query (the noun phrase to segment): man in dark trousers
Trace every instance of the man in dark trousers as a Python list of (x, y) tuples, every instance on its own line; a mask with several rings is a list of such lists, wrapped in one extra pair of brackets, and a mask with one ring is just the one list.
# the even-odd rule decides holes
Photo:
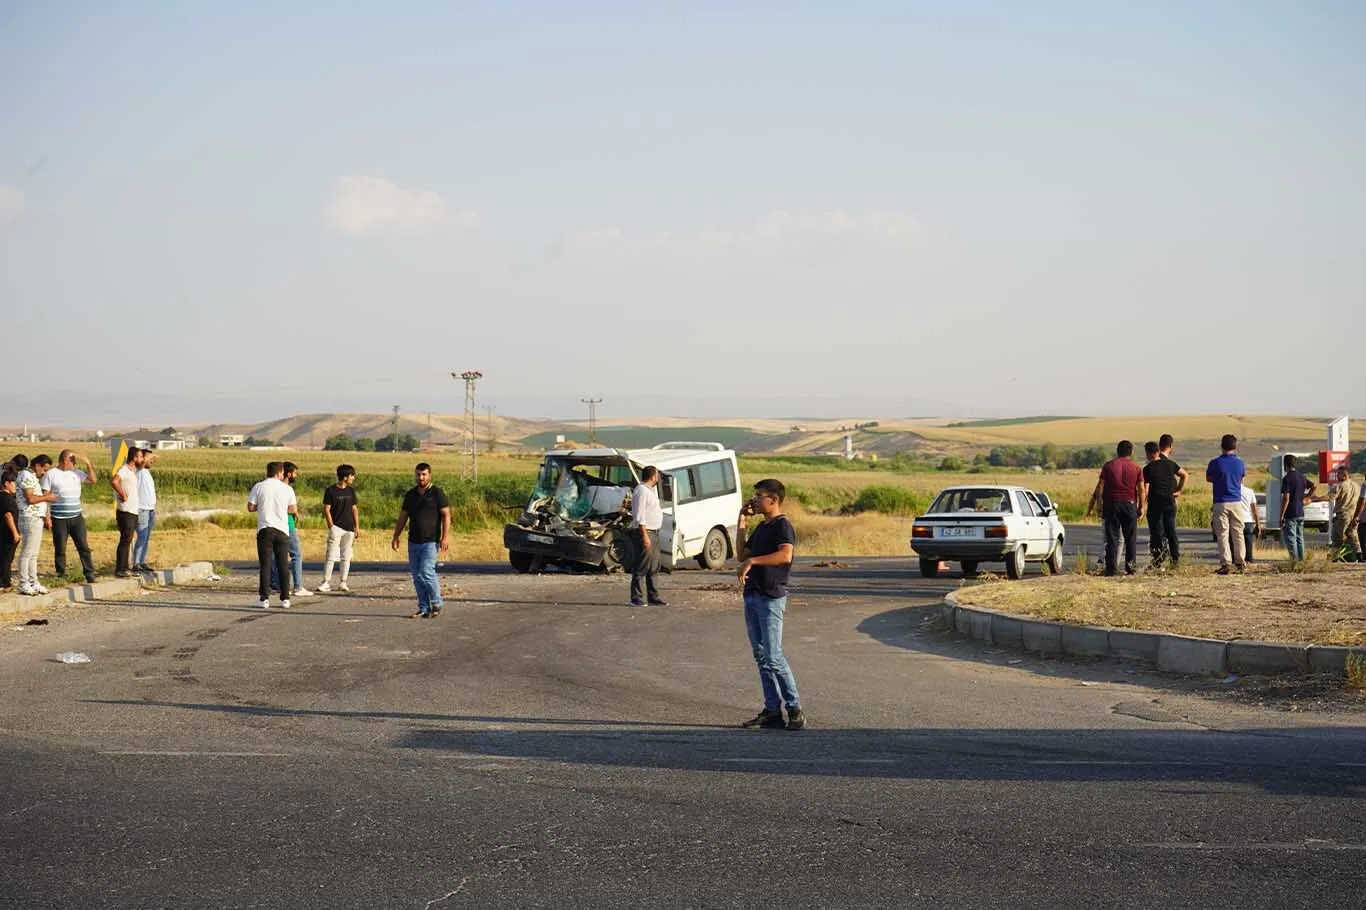
[(643, 606), (647, 604), (662, 606), (668, 605), (658, 594), (655, 581), (660, 565), (659, 532), (664, 518), (657, 491), (659, 476), (657, 467), (647, 466), (641, 472), (640, 481), (632, 493), (631, 513), (634, 527), (639, 535), (639, 553), (632, 569), (630, 595), (631, 606)]
[(1087, 518), (1094, 514), (1096, 503), (1101, 501), (1106, 550), (1104, 575), (1111, 576), (1117, 575), (1117, 560), (1120, 537), (1124, 539), (1125, 559), (1125, 574), (1135, 574), (1137, 521), (1143, 517), (1145, 487), (1142, 470), (1131, 460), (1133, 445), (1129, 440), (1121, 440), (1116, 447), (1117, 457), (1107, 462), (1102, 468), (1086, 513)]
[[(770, 728), (803, 729), (806, 723), (794, 677), (782, 651), (783, 623), (788, 594), (787, 585), (795, 548), (795, 530), (781, 510), (786, 488), (780, 481), (765, 478), (754, 485), (755, 495), (741, 510), (738, 522), (737, 552), (742, 560), (738, 572), (743, 594), (745, 620), (753, 655), (759, 671), (764, 707), (758, 715), (741, 725), (748, 728)], [(763, 522), (745, 539), (747, 520), (754, 515), (762, 516)], [(783, 720), (782, 705), (787, 708), (787, 722)]]
[(1180, 555), (1176, 521), (1178, 499), (1188, 479), (1188, 472), (1172, 459), (1173, 436), (1164, 433), (1156, 443), (1150, 441), (1144, 445), (1148, 461), (1142, 469), (1143, 478), (1147, 491), (1147, 510), (1150, 535), (1150, 559), (1154, 568), (1159, 568), (1168, 560), (1173, 568), (1178, 566)]

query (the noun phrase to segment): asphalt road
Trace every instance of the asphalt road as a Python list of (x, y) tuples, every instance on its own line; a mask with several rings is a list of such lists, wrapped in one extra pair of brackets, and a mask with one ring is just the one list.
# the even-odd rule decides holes
[[(50, 626), (0, 630), (0, 907), (439, 907), (1213, 907), (1360, 906), (1366, 889), (1366, 732), (1360, 715), (1262, 709), (1209, 694), (1220, 684), (1162, 677), (1121, 665), (1038, 660), (957, 640), (925, 624), (954, 578), (920, 579), (911, 559), (847, 559), (848, 567), (817, 569), (800, 557), (785, 641), (812, 725), (803, 733), (736, 729), (761, 703), (729, 574), (688, 571), (663, 578), (669, 608), (630, 609), (621, 577), (509, 575), (501, 566), (447, 566), (448, 608), (434, 621), (407, 620), (409, 587), (394, 569), (357, 573), (351, 595), (299, 599), (289, 612), (255, 610), (251, 577), (49, 613)], [(92, 663), (64, 666), (53, 654), (84, 650)]]

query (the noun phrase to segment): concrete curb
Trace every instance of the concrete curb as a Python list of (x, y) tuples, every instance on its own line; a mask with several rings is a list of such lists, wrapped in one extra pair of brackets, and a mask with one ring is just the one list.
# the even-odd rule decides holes
[(1354, 653), (1366, 659), (1366, 648), (1359, 648), (1238, 640), (1228, 641), (1129, 629), (1077, 625), (998, 612), (978, 606), (959, 605), (956, 591), (947, 593), (939, 610), (947, 627), (962, 635), (996, 645), (1050, 656), (1101, 657), (1150, 663), (1165, 671), (1187, 675), (1326, 673), (1345, 675), (1347, 656)]
[(171, 568), (139, 573), (133, 578), (98, 581), (92, 584), (71, 585), (53, 590), (49, 594), (36, 596), (8, 595), (0, 598), (0, 614), (28, 613), (48, 606), (75, 602), (83, 603), (151, 588), (174, 585), (207, 578), (215, 573), (211, 562), (193, 562)]

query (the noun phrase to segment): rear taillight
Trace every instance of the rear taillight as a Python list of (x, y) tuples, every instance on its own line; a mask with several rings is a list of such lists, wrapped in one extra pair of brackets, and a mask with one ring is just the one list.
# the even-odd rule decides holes
[(999, 538), (1003, 539), (1008, 536), (1006, 527), (1003, 523), (1002, 525), (989, 526), (984, 529), (984, 537), (989, 539), (994, 538)]
[(931, 526), (919, 525), (913, 525), (912, 535), (912, 539), (920, 539), (933, 538), (933, 530)]

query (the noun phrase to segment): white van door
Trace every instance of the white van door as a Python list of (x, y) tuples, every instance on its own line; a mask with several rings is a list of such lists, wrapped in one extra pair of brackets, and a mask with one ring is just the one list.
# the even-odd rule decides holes
[(661, 565), (675, 568), (682, 557), (680, 545), (677, 539), (677, 528), (674, 503), (674, 478), (669, 472), (662, 471), (657, 489), (663, 514), (659, 538), (661, 550), (660, 557)]

